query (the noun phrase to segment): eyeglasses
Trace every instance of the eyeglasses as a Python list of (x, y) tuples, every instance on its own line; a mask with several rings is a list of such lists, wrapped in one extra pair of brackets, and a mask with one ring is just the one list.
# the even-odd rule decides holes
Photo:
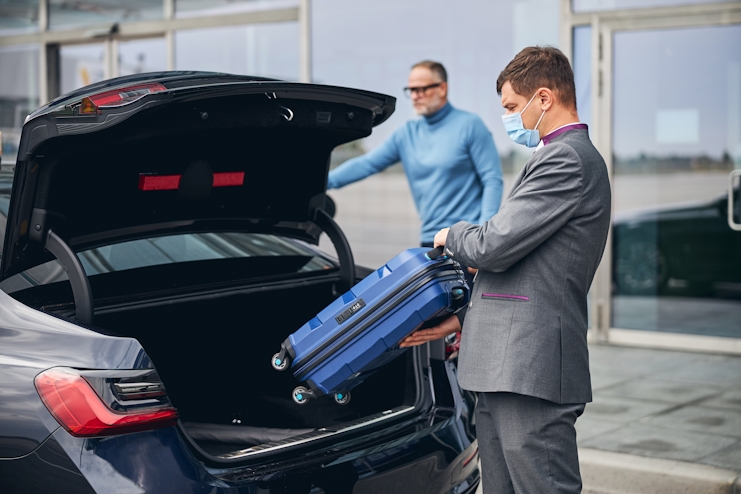
[(407, 98), (411, 98), (412, 94), (424, 95), (429, 89), (437, 87), (441, 85), (443, 81), (437, 83), (421, 87), (406, 87), (403, 89), (404, 93)]

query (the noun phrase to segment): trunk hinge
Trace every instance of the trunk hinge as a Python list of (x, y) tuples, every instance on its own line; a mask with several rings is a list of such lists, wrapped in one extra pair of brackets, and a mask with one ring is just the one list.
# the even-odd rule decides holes
[(338, 225), (329, 214), (322, 209), (315, 209), (315, 222), (328, 236), (336, 249), (340, 265), (340, 282), (337, 288), (339, 293), (346, 293), (355, 283), (356, 275), (353, 255), (348, 241), (344, 234)]
[(42, 245), (58, 260), (67, 273), (72, 289), (76, 310), (75, 320), (85, 324), (93, 324), (93, 297), (88, 277), (78, 257), (68, 244), (54, 232), (51, 223), (59, 222), (60, 217), (54, 213), (41, 209), (34, 209), (31, 220), (31, 227), (29, 231), (29, 240)]
[(93, 298), (89, 280), (79, 259), (72, 249), (52, 230), (49, 230), (46, 235), (45, 248), (54, 255), (64, 268), (67, 273), (72, 288), (76, 309), (76, 320), (82, 323), (89, 324), (93, 324)]

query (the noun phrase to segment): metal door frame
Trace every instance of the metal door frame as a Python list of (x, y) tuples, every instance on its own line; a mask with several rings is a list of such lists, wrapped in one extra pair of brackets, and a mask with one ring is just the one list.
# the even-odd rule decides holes
[[(571, 57), (573, 52), (574, 27), (591, 26), (592, 129), (592, 138), (595, 145), (605, 159), (611, 183), (613, 175), (612, 123), (613, 115), (613, 34), (618, 31), (652, 30), (733, 25), (741, 24), (741, 1), (720, 3), (687, 5), (667, 7), (604, 11), (588, 13), (573, 13), (571, 0), (561, 0), (560, 44), (563, 51)], [(592, 326), (589, 333), (590, 341), (659, 348), (666, 348), (736, 354), (741, 354), (741, 339), (720, 337), (615, 328), (611, 327), (612, 229), (610, 229), (606, 249), (592, 285), (590, 305)]]

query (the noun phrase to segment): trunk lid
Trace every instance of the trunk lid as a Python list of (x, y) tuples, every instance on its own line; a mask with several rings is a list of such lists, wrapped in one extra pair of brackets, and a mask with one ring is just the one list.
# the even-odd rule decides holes
[(295, 83), (213, 73), (167, 72), (114, 79), (67, 94), (31, 114), (23, 128), (7, 224), (0, 279), (53, 259), (43, 244), (50, 229), (75, 251), (123, 240), (183, 232), (231, 230), (283, 233), (316, 242), (320, 231), (314, 222), (316, 211), (325, 207), (327, 176), (331, 151), (337, 145), (369, 135), (372, 127), (386, 120), (394, 110), (395, 99), (381, 94), (346, 88)]

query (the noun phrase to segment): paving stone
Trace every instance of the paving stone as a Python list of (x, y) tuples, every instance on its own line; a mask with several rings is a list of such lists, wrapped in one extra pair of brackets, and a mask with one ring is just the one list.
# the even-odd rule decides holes
[(641, 400), (645, 399), (678, 404), (695, 402), (700, 399), (716, 396), (722, 393), (726, 388), (697, 384), (680, 382), (669, 380), (661, 380), (646, 378), (637, 378), (615, 385), (600, 389), (600, 395), (621, 396)]
[(741, 441), (734, 444), (717, 452), (700, 459), (699, 462), (702, 463), (741, 472)]
[(727, 438), (711, 435), (642, 424), (630, 424), (614, 431), (605, 433), (584, 441), (580, 446), (597, 449), (651, 457), (694, 462), (718, 452), (737, 443), (736, 439)]
[(623, 426), (621, 424), (614, 421), (603, 420), (589, 416), (583, 415), (576, 421), (577, 441), (578, 445), (591, 438), (607, 432), (615, 430)]
[(662, 370), (651, 377), (658, 379), (666, 379), (691, 383), (707, 384), (717, 386), (741, 386), (741, 358), (735, 356), (703, 355), (695, 359), (688, 359), (684, 364), (674, 368)]
[(628, 398), (608, 396), (596, 393), (593, 403), (587, 404), (583, 417), (588, 417), (591, 419), (621, 423), (625, 424), (631, 422), (671, 409), (674, 405), (666, 403), (644, 400), (636, 400)]
[(644, 419), (642, 423), (655, 425), (674, 430), (681, 430), (705, 433), (709, 435), (713, 434), (721, 436), (741, 438), (741, 415), (737, 411), (694, 406), (687, 406)]
[(733, 389), (725, 392), (719, 396), (708, 398), (697, 404), (705, 407), (718, 408), (734, 410), (741, 413), (741, 390), (737, 389)]
[(623, 383), (636, 377), (632, 375), (620, 374), (615, 372), (595, 371), (591, 371), (591, 379), (593, 392), (601, 390), (608, 387), (611, 387), (619, 383)]
[(701, 355), (683, 352), (666, 351), (638, 348), (621, 347), (602, 345), (591, 345), (589, 349), (590, 353), (590, 369), (594, 372), (612, 373), (612, 374), (633, 376), (644, 375), (654, 377), (657, 372), (668, 372), (685, 364), (689, 361), (693, 361), (702, 357)]

